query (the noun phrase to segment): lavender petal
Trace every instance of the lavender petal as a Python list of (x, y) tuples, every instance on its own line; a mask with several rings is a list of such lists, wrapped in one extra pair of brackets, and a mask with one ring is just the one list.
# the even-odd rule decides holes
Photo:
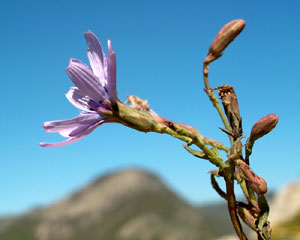
[(100, 121), (88, 126), (85, 130), (80, 133), (82, 134), (75, 137), (71, 137), (68, 139), (64, 141), (56, 143), (52, 143), (42, 142), (41, 141), (40, 146), (45, 147), (55, 147), (64, 146), (72, 143), (77, 141), (81, 139), (90, 133), (95, 129), (100, 126), (103, 121)]
[(64, 146), (75, 142), (79, 140), (85, 136), (81, 136), (83, 137), (75, 138), (77, 137), (67, 139), (67, 140), (60, 142), (56, 143), (52, 143), (42, 142), (38, 144), (42, 147), (55, 147)]
[(66, 132), (71, 131), (78, 127), (78, 126), (85, 125), (89, 125), (102, 120), (105, 118), (97, 113), (84, 113), (74, 118), (66, 120), (62, 120), (56, 121), (45, 122), (43, 126), (46, 132), (58, 132), (63, 134), (63, 136), (67, 136)]
[(76, 87), (71, 87), (68, 92), (68, 93), (65, 94), (66, 97), (72, 105), (73, 105), (77, 108), (84, 111), (91, 112), (89, 107), (88, 104), (89, 98), (84, 94)]
[(113, 50), (112, 45), (110, 40), (108, 40), (108, 76), (107, 87), (109, 98), (112, 101), (116, 101), (117, 99), (116, 79), (116, 56), (114, 51)]
[(99, 121), (98, 121), (92, 124), (88, 124), (80, 126), (73, 130), (69, 135), (71, 137), (79, 137), (84, 136), (88, 134), (92, 131), (97, 127), (99, 127), (103, 122), (104, 124), (105, 120), (101, 120)]
[(105, 71), (104, 70), (104, 66), (107, 64), (103, 64), (106, 62), (106, 58), (100, 43), (98, 39), (94, 33), (90, 31), (89, 31), (84, 34), (84, 36), (88, 45), (88, 49), (87, 53), (90, 64), (94, 74), (98, 77), (100, 82), (101, 82), (102, 86), (105, 86), (107, 82), (106, 77)]
[(102, 101), (108, 97), (106, 92), (104, 88), (102, 86), (97, 77), (94, 76), (90, 68), (80, 61), (75, 59), (71, 59), (69, 65), (66, 69), (66, 71), (70, 78), (73, 82), (78, 88), (83, 93), (90, 97), (92, 99), (98, 102)]

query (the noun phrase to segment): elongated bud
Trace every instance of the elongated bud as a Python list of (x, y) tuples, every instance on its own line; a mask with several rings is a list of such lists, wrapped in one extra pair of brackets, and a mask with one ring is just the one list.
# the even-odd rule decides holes
[(256, 223), (255, 225), (256, 220), (254, 216), (251, 213), (249, 209), (243, 206), (238, 206), (237, 211), (238, 209), (238, 213), (240, 217), (252, 230), (256, 231)]
[(237, 160), (236, 163), (236, 164), (240, 169), (250, 184), (252, 189), (259, 195), (262, 195), (266, 193), (267, 191), (267, 184), (265, 180), (261, 177), (255, 174), (245, 162), (241, 160)]
[(232, 135), (234, 139), (236, 139), (241, 136), (242, 136), (242, 119), (240, 115), (239, 107), (237, 97), (235, 92), (232, 86), (228, 85), (225, 85), (215, 88), (219, 90), (218, 93), (221, 98), (223, 107), (224, 107), (225, 113), (229, 121), (232, 131)]
[(208, 64), (209, 63), (215, 60), (220, 57), (225, 49), (239, 34), (243, 29), (245, 26), (245, 21), (241, 19), (237, 19), (230, 22), (223, 26), (210, 46), (209, 51), (206, 58), (205, 57), (204, 63)]
[(249, 156), (251, 155), (253, 146), (255, 141), (260, 138), (272, 131), (276, 126), (278, 122), (278, 116), (275, 114), (270, 114), (262, 118), (253, 125), (250, 136), (247, 140), (246, 147), (245, 145), (246, 153), (246, 162), (250, 161), (249, 160)]
[(275, 114), (270, 114), (266, 116), (257, 121), (252, 128), (249, 140), (249, 142), (253, 142), (267, 134), (273, 130), (276, 126), (278, 122), (278, 116)]

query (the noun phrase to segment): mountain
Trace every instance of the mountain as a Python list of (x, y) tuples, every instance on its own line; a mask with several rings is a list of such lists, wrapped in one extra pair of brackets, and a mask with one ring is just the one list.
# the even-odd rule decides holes
[[(269, 200), (270, 210), (269, 221), (271, 222), (272, 232), (272, 240), (300, 240), (300, 181), (296, 182), (290, 183), (274, 194), (274, 196)], [(256, 235), (252, 232), (250, 235), (250, 239), (257, 239)]]
[(219, 236), (232, 233), (232, 228), (229, 223), (229, 217), (226, 225), (220, 215), (211, 215), (206, 208), (197, 208), (188, 204), (171, 191), (154, 175), (140, 170), (133, 169), (109, 174), (96, 180), (84, 188), (46, 208), (36, 210), (19, 217), (0, 220), (0, 240), (80, 240), (84, 239), (91, 240), (177, 240), (214, 239)]
[[(173, 192), (155, 175), (136, 169), (131, 169), (108, 174), (97, 179), (88, 185), (63, 199), (47, 207), (37, 209), (21, 216), (0, 219), (0, 240), (7, 240), (140, 240), (211, 240), (215, 239), (224, 240), (231, 240), (235, 239), (226, 206), (225, 201), (218, 203), (212, 203), (196, 207), (187, 203)], [(273, 196), (269, 195), (271, 210), (270, 219), (273, 229), (272, 240), (300, 240), (300, 182), (288, 185)]]
[(290, 184), (281, 189), (275, 196), (271, 203), (270, 220), (272, 224), (273, 228), (272, 234), (273, 240), (300, 240), (300, 182), (298, 181)]
[(281, 189), (274, 197), (270, 204), (271, 208), (270, 215), (270, 220), (274, 226), (280, 224), (278, 223), (284, 222), (293, 218), (299, 213), (300, 215), (300, 182), (293, 182), (286, 186)]
[(300, 212), (298, 212), (294, 217), (279, 224), (274, 227), (272, 234), (272, 240), (300, 240)]

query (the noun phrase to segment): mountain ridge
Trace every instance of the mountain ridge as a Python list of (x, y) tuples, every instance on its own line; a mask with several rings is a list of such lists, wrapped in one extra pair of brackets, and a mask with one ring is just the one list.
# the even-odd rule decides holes
[(190, 205), (172, 191), (154, 174), (138, 169), (130, 169), (107, 174), (96, 179), (89, 184), (70, 195), (44, 208), (39, 209), (8, 221), (0, 220), (0, 239), (11, 240), (77, 240), (81, 239), (98, 240), (150, 240), (154, 239), (175, 240), (185, 239), (190, 240), (199, 239), (212, 239), (223, 234), (223, 232), (232, 232), (224, 229), (223, 223), (216, 223), (216, 229), (210, 229), (210, 223), (215, 220), (198, 208)]
[[(190, 204), (181, 198), (158, 178), (155, 174), (136, 168), (111, 172), (94, 180), (65, 197), (45, 207), (40, 207), (17, 217), (0, 218), (0, 239), (7, 240), (80, 240), (84, 239), (93, 240), (193, 240), (199, 239), (210, 240), (227, 235), (233, 240), (233, 229), (231, 225), (225, 201), (196, 206)], [(294, 221), (299, 221), (300, 183), (296, 182), (279, 191), (271, 201), (271, 213), (276, 216), (283, 216), (284, 203), (292, 199), (296, 207), (285, 213), (295, 220), (289, 220), (289, 217), (284, 217), (285, 222), (277, 224), (273, 216), (271, 223), (275, 230), (275, 239), (295, 239), (286, 237), (280, 238), (288, 227), (300, 235)]]

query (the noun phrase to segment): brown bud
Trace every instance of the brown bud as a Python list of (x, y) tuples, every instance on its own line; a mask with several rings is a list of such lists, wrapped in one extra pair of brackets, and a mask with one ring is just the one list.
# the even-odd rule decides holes
[(266, 116), (257, 121), (252, 128), (249, 140), (250, 143), (253, 143), (258, 139), (262, 137), (271, 131), (275, 128), (278, 122), (278, 116), (275, 114), (270, 114)]
[(256, 231), (256, 226), (255, 222), (256, 222), (255, 218), (251, 213), (249, 209), (243, 206), (238, 206), (237, 211), (238, 209), (238, 213), (240, 217), (252, 230)]
[(237, 97), (235, 92), (232, 86), (228, 85), (225, 85), (215, 88), (219, 90), (218, 93), (221, 98), (223, 107), (224, 107), (225, 113), (229, 121), (232, 131), (232, 135), (234, 139), (236, 139), (241, 136), (242, 136), (242, 119), (240, 115), (239, 107)]
[(209, 63), (220, 57), (225, 48), (236, 38), (243, 29), (245, 25), (245, 21), (241, 19), (237, 19), (230, 22), (223, 26), (210, 46), (210, 48), (206, 58), (203, 63)]
[(249, 183), (250, 183), (251, 187), (258, 195), (262, 195), (266, 193), (267, 191), (267, 184), (265, 180), (261, 177), (255, 174), (245, 162), (241, 160), (237, 160), (236, 163), (236, 164), (240, 169), (246, 178)]

